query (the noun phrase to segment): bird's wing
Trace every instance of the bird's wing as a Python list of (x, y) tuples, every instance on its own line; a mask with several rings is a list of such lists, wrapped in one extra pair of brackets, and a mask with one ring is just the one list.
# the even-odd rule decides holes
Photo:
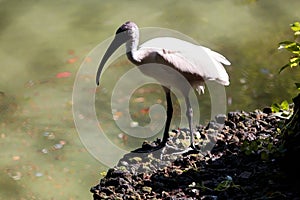
[(150, 40), (142, 44), (140, 50), (143, 51), (154, 51), (158, 54), (166, 61), (171, 64), (180, 71), (187, 72), (200, 75), (203, 79), (208, 80), (213, 80), (221, 84), (225, 85), (229, 85), (229, 78), (227, 73), (223, 66), (223, 65), (230, 65), (230, 63), (224, 56), (205, 47), (197, 45), (181, 40), (174, 38), (165, 37), (161, 37)]

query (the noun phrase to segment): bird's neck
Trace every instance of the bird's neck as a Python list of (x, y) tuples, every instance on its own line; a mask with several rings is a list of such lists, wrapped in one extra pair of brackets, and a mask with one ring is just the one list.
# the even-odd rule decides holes
[(139, 42), (138, 38), (135, 38), (128, 40), (126, 44), (126, 54), (128, 58), (132, 63), (136, 64), (140, 63), (140, 61), (137, 57), (137, 53), (138, 43)]

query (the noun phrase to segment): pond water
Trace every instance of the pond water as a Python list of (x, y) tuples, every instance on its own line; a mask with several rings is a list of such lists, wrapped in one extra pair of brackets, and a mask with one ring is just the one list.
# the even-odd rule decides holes
[[(167, 1), (98, 1), (94, 0), (80, 1), (40, 1), (32, 0), (22, 1), (0, 0), (0, 62), (1, 66), (0, 83), (0, 142), (2, 151), (0, 155), (0, 199), (91, 199), (90, 188), (102, 177), (101, 172), (106, 171), (107, 167), (92, 156), (81, 141), (75, 126), (72, 111), (72, 97), (74, 81), (82, 63), (87, 61), (87, 55), (99, 44), (113, 35), (118, 27), (127, 20), (135, 21), (140, 27), (161, 27), (178, 31), (192, 38), (198, 42), (225, 55), (233, 64), (227, 68), (231, 82), (230, 86), (226, 87), (227, 111), (242, 110), (248, 111), (270, 105), (275, 102), (288, 101), (297, 93), (293, 83), (300, 78), (299, 70), (287, 70), (278, 76), (278, 70), (287, 62), (289, 54), (276, 50), (280, 41), (293, 38), (288, 25), (299, 19), (299, 13), (295, 10), (300, 4), (298, 0), (281, 1), (273, 0)], [(109, 98), (113, 86), (122, 73), (133, 66), (122, 58), (107, 69), (106, 92), (100, 89), (96, 93), (96, 105), (97, 115), (104, 129), (112, 133), (106, 137), (119, 146), (128, 150), (141, 145), (141, 140), (132, 141), (116, 128), (112, 117), (119, 117), (122, 113), (111, 111)], [(143, 125), (148, 124), (148, 109), (153, 102), (164, 105), (164, 97), (160, 86), (148, 86), (139, 89), (134, 93), (131, 113), (134, 120)], [(176, 105), (172, 128), (177, 128), (176, 117), (180, 116), (180, 109)], [(204, 107), (209, 104), (209, 94), (205, 94), (202, 98)], [(200, 108), (201, 115), (205, 115), (210, 111)], [(98, 59), (92, 62), (99, 63)]]

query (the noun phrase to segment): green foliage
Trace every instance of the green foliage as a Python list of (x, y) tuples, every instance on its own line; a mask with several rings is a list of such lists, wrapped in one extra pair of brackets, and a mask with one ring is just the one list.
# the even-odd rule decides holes
[[(291, 57), (289, 59), (289, 63), (288, 63), (282, 67), (279, 71), (279, 73), (281, 72), (288, 67), (292, 68), (299, 67), (300, 63), (300, 45), (298, 41), (299, 41), (300, 31), (300, 22), (295, 22), (292, 24), (290, 24), (290, 28), (294, 33), (294, 41), (288, 41), (280, 42), (279, 45), (279, 49), (285, 49), (291, 53), (292, 53)], [(284, 115), (279, 115), (277, 116), (286, 117), (286, 119), (288, 119), (286, 124), (281, 130), (281, 132), (285, 132), (287, 136), (295, 131), (295, 124), (299, 124), (296, 118), (298, 117), (298, 113), (297, 113), (299, 109), (295, 108), (291, 109), (290, 110), (287, 102), (283, 102), (279, 105), (274, 103), (271, 107), (273, 112), (276, 114), (280, 113)], [(300, 83), (298, 82), (294, 84), (299, 91), (300, 89)], [(299, 96), (299, 95), (293, 99), (294, 103), (294, 105), (296, 100)]]
[[(280, 68), (279, 73), (286, 69), (288, 67), (292, 68), (297, 67), (299, 67), (300, 59), (300, 45), (298, 42), (300, 34), (300, 22), (295, 22), (289, 26), (294, 33), (294, 40), (292, 41), (284, 41), (279, 43), (279, 48), (277, 49), (284, 49), (292, 53), (288, 63), (282, 67)], [(300, 90), (300, 83), (295, 83), (297, 89)]]
[(200, 189), (203, 191), (216, 191), (220, 192), (228, 190), (229, 188), (242, 189), (240, 186), (241, 185), (236, 185), (233, 181), (231, 176), (227, 176), (226, 175), (225, 180), (221, 181), (217, 186), (213, 188), (208, 188), (210, 187), (205, 186), (203, 182), (199, 183), (196, 183), (194, 182), (188, 186), (191, 188), (195, 188)]
[(300, 83), (295, 83), (296, 88), (299, 90), (300, 90)]
[(275, 133), (276, 135), (272, 137), (271, 136), (267, 137), (261, 137), (255, 140), (249, 141), (244, 141), (241, 147), (241, 150), (247, 155), (255, 154), (259, 155), (262, 160), (269, 160), (272, 158), (281, 156), (284, 152), (285, 150), (283, 145), (278, 143), (277, 144), (278, 140), (273, 140), (280, 134), (281, 134), (280, 130), (279, 130)]
[(107, 173), (106, 171), (102, 171), (101, 173), (100, 171), (100, 175), (103, 177), (104, 177), (108, 174)]
[[(269, 160), (273, 157), (282, 156), (286, 150), (286, 148), (283, 141), (280, 142), (280, 139), (282, 139), (286, 130), (290, 130), (290, 123), (286, 123), (282, 128), (277, 128), (277, 132), (275, 130), (272, 136), (260, 137), (254, 140), (249, 141), (249, 140), (244, 141), (240, 149), (247, 155), (255, 154), (260, 155), (261, 160)], [(279, 73), (288, 68), (288, 67), (293, 68), (299, 67), (300, 63), (300, 43), (298, 42), (300, 34), (300, 22), (295, 22), (289, 26), (294, 33), (294, 41), (284, 41), (279, 43), (279, 49), (284, 49), (292, 54), (289, 59), (289, 61), (287, 64), (280, 68)], [(293, 121), (293, 114), (294, 108), (289, 104), (287, 100), (285, 100), (280, 103), (273, 103), (271, 106), (272, 113), (277, 116), (284, 119)], [(300, 83), (295, 83), (296, 88), (300, 91)]]
[(290, 118), (290, 117), (293, 113), (293, 109), (289, 104), (287, 100), (285, 100), (280, 103), (282, 104), (274, 103), (271, 105), (272, 112), (275, 113), (273, 114), (279, 117), (287, 119)]
[[(247, 155), (256, 154), (254, 155), (259, 155), (262, 160), (269, 160), (273, 158), (280, 157), (283, 155), (286, 150), (284, 144), (281, 140), (282, 137), (283, 139), (283, 130), (285, 127), (284, 125), (282, 130), (278, 127), (276, 131), (273, 131), (272, 135), (264, 135), (266, 136), (261, 135), (257, 138), (254, 140), (248, 141), (250, 140), (243, 141), (243, 143), (241, 147), (242, 152), (243, 152)], [(289, 119), (293, 114), (293, 107), (288, 103), (289, 102), (285, 100), (280, 103), (273, 103), (271, 106), (272, 111), (273, 115), (277, 116), (284, 119)]]
[(215, 191), (219, 191), (220, 192), (225, 191), (230, 188), (241, 189), (242, 189), (240, 185), (236, 185), (233, 181), (231, 176), (226, 176), (225, 180), (224, 180), (217, 185), (214, 189)]
[(300, 22), (296, 22), (292, 24), (291, 25), (291, 29), (295, 32), (294, 35), (300, 35)]

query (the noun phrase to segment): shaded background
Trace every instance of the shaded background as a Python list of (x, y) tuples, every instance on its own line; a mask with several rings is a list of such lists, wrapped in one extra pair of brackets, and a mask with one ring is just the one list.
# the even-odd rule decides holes
[[(77, 71), (89, 52), (97, 45), (112, 35), (121, 24), (128, 20), (134, 21), (141, 27), (161, 27), (177, 30), (191, 37), (200, 43), (225, 55), (233, 64), (227, 68), (232, 84), (226, 88), (228, 103), (227, 111), (240, 110), (250, 111), (257, 108), (261, 108), (286, 99), (290, 102), (297, 92), (293, 84), (300, 76), (298, 70), (287, 70), (278, 76), (278, 69), (287, 62), (289, 54), (277, 50), (278, 42), (293, 38), (288, 25), (299, 19), (299, 14), (295, 10), (300, 4), (298, 0), (281, 1), (277, 0), (249, 0), (191, 1), (105, 1), (93, 0), (81, 1), (77, 0), (47, 1), (29, 0), (25, 1), (7, 0), (0, 0), (0, 120), (0, 144), (2, 150), (0, 154), (0, 199), (91, 199), (89, 189), (98, 182), (102, 172), (108, 168), (96, 160), (88, 153), (80, 141), (74, 125), (72, 113), (72, 94), (73, 84)], [(147, 123), (147, 107), (154, 101), (164, 104), (163, 93), (159, 87), (152, 89), (146, 88), (136, 92), (134, 99), (139, 105), (132, 105), (135, 119), (141, 120), (140, 124)], [(96, 105), (101, 105), (103, 109), (98, 112), (99, 117), (108, 120), (106, 126), (112, 129), (111, 139), (126, 148), (125, 138), (120, 138), (120, 131), (113, 128), (112, 116), (109, 106), (109, 93), (101, 99), (97, 96)], [(123, 70), (119, 66), (133, 67), (128, 61), (120, 61), (108, 70), (111, 80), (117, 80)], [(140, 98), (148, 95), (149, 100)]]

